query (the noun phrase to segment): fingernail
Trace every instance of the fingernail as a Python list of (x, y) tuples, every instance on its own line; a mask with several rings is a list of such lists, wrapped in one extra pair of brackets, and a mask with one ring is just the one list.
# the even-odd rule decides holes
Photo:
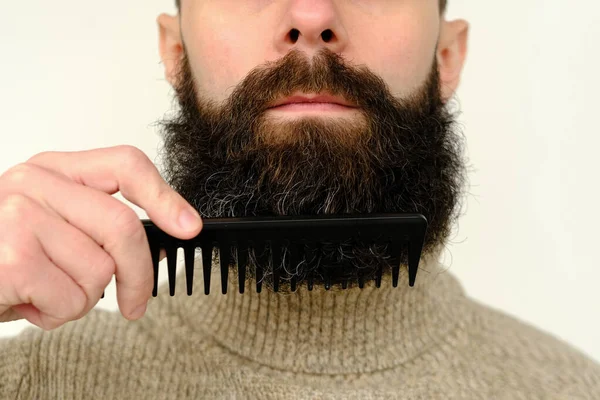
[(187, 231), (191, 231), (196, 229), (201, 221), (199, 215), (194, 211), (193, 213), (190, 209), (186, 209), (181, 212), (179, 219), (179, 223), (182, 228)]
[(141, 305), (134, 310), (132, 314), (132, 317), (136, 319), (141, 318), (144, 314), (147, 308), (147, 303)]

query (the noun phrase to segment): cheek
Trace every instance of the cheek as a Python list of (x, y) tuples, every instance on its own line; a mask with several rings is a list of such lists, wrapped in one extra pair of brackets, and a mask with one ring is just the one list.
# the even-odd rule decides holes
[[(186, 40), (187, 50), (198, 87), (202, 94), (214, 100), (221, 101), (227, 99), (236, 86), (252, 68), (256, 67), (262, 61), (256, 59), (256, 52), (252, 53), (247, 43), (256, 43), (252, 31), (245, 32), (238, 27), (213, 21), (203, 21), (203, 24), (196, 24), (188, 33)], [(246, 38), (243, 42), (241, 37)]]
[(189, 41), (194, 45), (187, 47), (188, 54), (199, 91), (204, 95), (212, 99), (220, 101), (226, 98), (224, 92), (228, 86), (231, 86), (236, 74), (237, 62), (231, 62), (240, 56), (236, 53), (235, 46), (230, 46), (231, 42), (222, 39), (214, 35), (215, 30), (207, 30), (204, 32), (196, 32), (196, 36)]
[[(417, 90), (427, 80), (435, 54), (435, 48), (437, 40), (437, 29), (431, 29), (432, 25), (420, 24), (413, 21), (405, 21), (400, 25), (396, 24), (387, 28), (380, 29), (377, 33), (377, 42), (363, 42), (360, 46), (364, 49), (363, 56), (357, 57), (385, 80), (389, 86), (392, 93), (396, 96), (403, 97)], [(402, 25), (402, 29), (395, 28)]]

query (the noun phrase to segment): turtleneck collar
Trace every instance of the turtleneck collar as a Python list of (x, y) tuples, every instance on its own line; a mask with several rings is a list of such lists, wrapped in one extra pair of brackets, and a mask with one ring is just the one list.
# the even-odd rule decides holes
[(187, 342), (208, 336), (231, 352), (266, 366), (287, 371), (321, 374), (367, 373), (399, 366), (421, 353), (450, 332), (465, 316), (458, 304), (464, 296), (464, 291), (458, 280), (438, 262), (439, 252), (422, 258), (414, 287), (408, 286), (408, 274), (406, 268), (401, 268), (398, 288), (392, 288), (391, 278), (384, 278), (380, 288), (376, 288), (373, 282), (366, 283), (364, 288), (332, 289), (328, 291), (319, 286), (310, 291), (303, 287), (290, 294), (274, 293), (265, 289), (259, 294), (252, 288), (240, 295), (233, 281), (227, 294), (221, 294), (219, 270), (214, 270), (210, 295), (204, 295), (200, 262), (196, 263), (193, 295), (188, 297), (185, 288), (185, 274), (181, 265), (177, 276), (175, 297), (169, 296), (168, 283), (161, 284), (157, 298), (151, 298), (145, 319), (166, 327), (169, 332)]

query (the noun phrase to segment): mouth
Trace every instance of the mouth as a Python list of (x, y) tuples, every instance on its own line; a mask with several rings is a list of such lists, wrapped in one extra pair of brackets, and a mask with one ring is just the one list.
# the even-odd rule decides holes
[(347, 111), (356, 110), (358, 107), (342, 98), (325, 94), (297, 94), (292, 96), (280, 99), (273, 104), (268, 108), (269, 110), (286, 111), (317, 111), (321, 112), (326, 111)]

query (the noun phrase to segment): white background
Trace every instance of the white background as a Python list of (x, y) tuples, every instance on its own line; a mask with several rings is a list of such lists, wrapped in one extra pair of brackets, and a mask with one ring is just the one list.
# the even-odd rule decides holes
[[(559, 0), (507, 0), (502, 2), (474, 0), (450, 0), (449, 17), (463, 17), (471, 23), (469, 54), (458, 96), (462, 113), (460, 117), (468, 143), (468, 156), (473, 167), (467, 207), (443, 261), (459, 278), (470, 296), (521, 318), (565, 340), (600, 361), (600, 263), (597, 257), (599, 217), (598, 160), (600, 144), (598, 123), (600, 4), (591, 0), (578, 0), (576, 4)], [(124, 144), (138, 146), (155, 162), (160, 139), (152, 124), (171, 108), (172, 91), (164, 79), (157, 48), (156, 16), (163, 11), (175, 11), (171, 0), (106, 0), (99, 2), (64, 0), (3, 1), (0, 28), (0, 114), (1, 118), (0, 173), (44, 150), (80, 150)], [(116, 309), (114, 280), (97, 307)], [(17, 334), (28, 322), (1, 323), (0, 336)], [(146, 213), (134, 207), (142, 218)]]

